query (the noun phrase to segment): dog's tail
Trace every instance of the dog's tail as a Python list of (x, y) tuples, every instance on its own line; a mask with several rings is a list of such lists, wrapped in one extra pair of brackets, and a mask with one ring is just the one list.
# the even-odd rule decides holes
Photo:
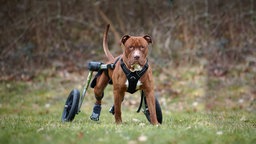
[(108, 42), (107, 37), (108, 33), (110, 25), (111, 24), (108, 24), (105, 31), (103, 38), (103, 47), (105, 54), (107, 57), (109, 61), (114, 61), (114, 57), (113, 56), (110, 52), (109, 50), (107, 40)]

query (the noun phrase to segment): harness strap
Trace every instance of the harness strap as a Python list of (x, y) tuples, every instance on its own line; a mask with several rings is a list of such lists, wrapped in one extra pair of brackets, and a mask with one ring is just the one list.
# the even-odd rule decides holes
[(97, 79), (104, 71), (104, 74), (108, 77), (109, 81), (109, 84), (112, 84), (112, 80), (109, 75), (108, 70), (108, 69), (112, 69), (113, 70), (114, 69), (117, 62), (119, 61), (120, 57), (118, 57), (116, 61), (113, 63), (107, 65), (107, 69), (102, 69), (98, 70), (98, 71), (93, 80), (91, 83), (90, 87), (93, 88), (96, 86)]
[(113, 70), (114, 69), (117, 62), (118, 62), (120, 58), (119, 56), (113, 64), (110, 64), (107, 66), (108, 68), (107, 70), (106, 68), (105, 73), (109, 79), (109, 83), (108, 81), (109, 84), (113, 84), (112, 80), (109, 75), (108, 72), (108, 71), (109, 67), (111, 69)]

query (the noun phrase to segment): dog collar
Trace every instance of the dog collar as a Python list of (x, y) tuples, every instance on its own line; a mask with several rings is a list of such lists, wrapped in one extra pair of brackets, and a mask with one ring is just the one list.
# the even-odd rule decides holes
[(122, 69), (126, 76), (129, 83), (128, 84), (127, 92), (131, 93), (132, 94), (136, 92), (137, 91), (136, 86), (137, 88), (137, 84), (139, 80), (147, 70), (148, 68), (148, 58), (145, 65), (143, 66), (141, 71), (135, 71), (133, 72), (129, 70), (123, 61), (123, 60), (121, 57), (120, 64)]

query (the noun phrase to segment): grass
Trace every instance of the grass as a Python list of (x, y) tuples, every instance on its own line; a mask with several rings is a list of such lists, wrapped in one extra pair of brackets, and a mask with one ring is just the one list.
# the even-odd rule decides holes
[[(89, 119), (91, 113), (94, 100), (92, 90), (88, 91), (88, 95), (86, 97), (82, 107), (82, 111), (76, 116), (74, 121), (70, 123), (61, 123), (61, 114), (65, 100), (70, 90), (74, 87), (81, 88), (79, 85), (84, 82), (79, 80), (74, 82), (60, 78), (50, 78), (52, 79), (36, 80), (33, 82), (0, 82), (0, 143), (7, 144), (23, 144), (28, 143), (47, 144), (52, 143), (57, 144), (70, 143), (74, 144), (79, 143), (108, 143), (115, 144), (125, 143), (129, 144), (144, 143), (160, 144), (173, 143), (217, 143), (256, 143), (256, 113), (244, 110), (227, 110), (219, 111), (195, 110), (189, 106), (185, 109), (174, 110), (177, 102), (186, 101), (186, 98), (176, 98), (162, 106), (164, 120), (162, 125), (158, 126), (153, 126), (148, 123), (145, 117), (142, 113), (136, 114), (136, 107), (127, 105), (123, 105), (123, 124), (119, 125), (114, 124), (114, 117), (107, 112), (112, 103), (111, 91), (111, 87), (107, 88), (101, 116), (99, 122), (94, 122)], [(188, 93), (191, 93), (191, 87), (188, 87)], [(188, 98), (189, 102), (195, 96)], [(75, 82), (78, 86), (72, 86)], [(187, 94), (185, 89), (182, 93)], [(134, 96), (129, 99), (136, 99)]]

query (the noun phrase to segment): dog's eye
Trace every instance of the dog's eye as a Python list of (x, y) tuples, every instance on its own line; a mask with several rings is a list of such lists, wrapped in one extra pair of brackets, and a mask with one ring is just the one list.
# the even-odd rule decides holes
[(132, 46), (130, 46), (129, 49), (132, 50), (135, 48)]
[(140, 48), (142, 51), (145, 47), (144, 46), (140, 46)]

